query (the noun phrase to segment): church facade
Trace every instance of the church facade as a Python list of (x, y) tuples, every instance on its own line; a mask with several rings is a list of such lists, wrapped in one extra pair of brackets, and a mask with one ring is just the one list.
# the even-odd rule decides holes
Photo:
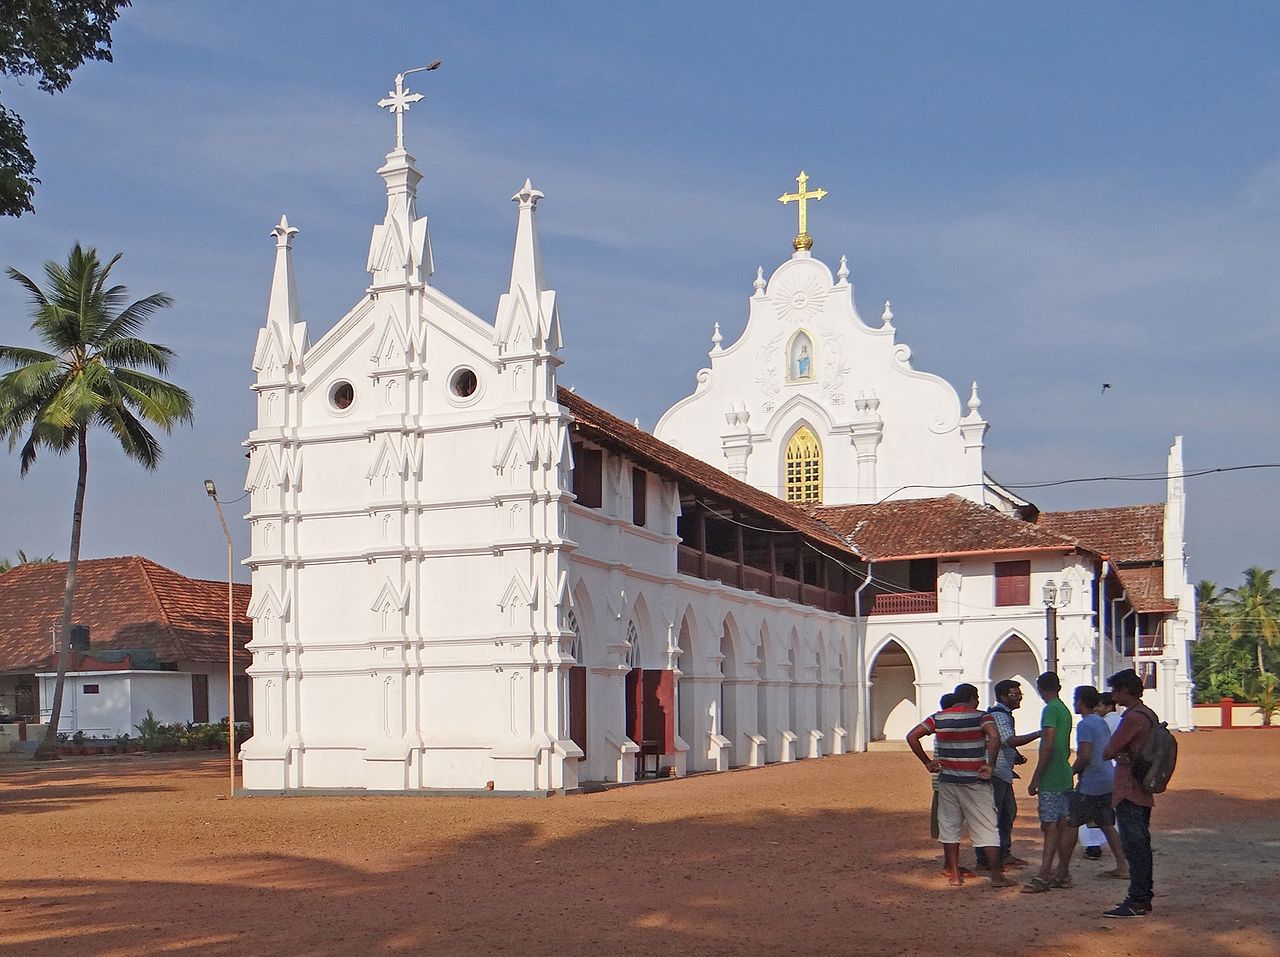
[[(1045, 516), (986, 478), (980, 459), (987, 429), (974, 386), (965, 405), (947, 382), (913, 369), (887, 305), (879, 328), (861, 323), (844, 261), (835, 275), (810, 253), (803, 224), (792, 256), (769, 277), (758, 271), (744, 336), (725, 349), (718, 333), (694, 394), (671, 408), (651, 435), (556, 385), (562, 341), (556, 296), (543, 275), (535, 218), (542, 194), (527, 181), (518, 192), (511, 276), (490, 323), (432, 286), (431, 232), (417, 209), (418, 168), (403, 146), (402, 115), (412, 101), (400, 79), (387, 104), (397, 116), (397, 145), (378, 172), (386, 184), (386, 213), (369, 240), (369, 286), (353, 308), (312, 344), (300, 315), (292, 256), (296, 229), (280, 219), (269, 308), (254, 351), (258, 422), (248, 437), (254, 735), (242, 748), (246, 791), (325, 789), (540, 792), (840, 754), (902, 731), (958, 680), (974, 680), (986, 696), (993, 681), (1057, 662), (1066, 683), (1093, 681), (1124, 657), (1144, 655), (1139, 607), (1098, 538), (1109, 517)], [(1120, 521), (1106, 547), (1125, 539), (1129, 578), (1146, 582), (1162, 635), (1156, 676), (1172, 723), (1190, 689), (1181, 640), (1190, 638), (1174, 478), (1158, 556), (1127, 539)], [(1057, 643), (1045, 643), (1046, 612), (1039, 595), (1054, 581)]]

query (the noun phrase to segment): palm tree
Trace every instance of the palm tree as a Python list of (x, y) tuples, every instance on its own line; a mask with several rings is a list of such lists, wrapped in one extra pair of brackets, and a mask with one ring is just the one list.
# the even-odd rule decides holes
[[(1225, 611), (1227, 624), (1236, 642), (1253, 644), (1259, 678), (1265, 684), (1268, 673), (1264, 651), (1280, 647), (1280, 591), (1270, 581), (1276, 571), (1254, 566), (1244, 572), (1245, 580), (1243, 585), (1227, 590)], [(1264, 724), (1270, 724), (1269, 714), (1264, 714)]]
[(0, 575), (21, 565), (32, 564), (51, 564), (55, 561), (52, 555), (47, 556), (42, 558), (29, 556), (23, 550), (19, 549), (17, 555), (17, 560), (12, 562), (9, 558), (0, 559)]
[(102, 265), (94, 248), (83, 249), (77, 242), (64, 265), (51, 261), (44, 263), (45, 289), (12, 267), (7, 274), (26, 288), (33, 310), (32, 331), (50, 351), (0, 345), (0, 364), (13, 368), (0, 378), (0, 436), (8, 440), (10, 451), (21, 444), (20, 473), (25, 477), (42, 447), (62, 455), (75, 448), (78, 456), (78, 478), (73, 508), (70, 549), (61, 619), (57, 678), (49, 726), (35, 758), (54, 758), (68, 656), (68, 649), (88, 471), (88, 435), (91, 428), (100, 428), (114, 435), (124, 453), (151, 471), (161, 459), (161, 448), (146, 423), (170, 433), (174, 425), (192, 421), (193, 400), (184, 390), (149, 373), (165, 374), (175, 354), (168, 348), (136, 338), (146, 321), (159, 310), (173, 305), (171, 297), (160, 292), (128, 304), (127, 288), (107, 283), (121, 253)]

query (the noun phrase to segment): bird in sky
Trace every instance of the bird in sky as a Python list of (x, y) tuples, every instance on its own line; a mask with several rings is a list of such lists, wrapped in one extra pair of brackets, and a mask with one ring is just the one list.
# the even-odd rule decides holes
[(1107, 390), (1112, 388), (1111, 383), (1103, 383), (1101, 388), (1101, 392), (1100, 394), (1104, 395)]

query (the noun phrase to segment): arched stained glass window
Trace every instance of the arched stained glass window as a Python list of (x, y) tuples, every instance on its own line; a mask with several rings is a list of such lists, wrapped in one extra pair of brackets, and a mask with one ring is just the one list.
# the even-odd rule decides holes
[(822, 496), (822, 452), (817, 438), (806, 425), (797, 430), (788, 443), (785, 454), (785, 497), (788, 502), (804, 503), (809, 502), (820, 503)]

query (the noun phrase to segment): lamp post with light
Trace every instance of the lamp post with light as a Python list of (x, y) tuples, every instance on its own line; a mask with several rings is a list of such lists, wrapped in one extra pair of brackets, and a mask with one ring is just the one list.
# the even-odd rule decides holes
[(1047, 655), (1047, 670), (1056, 673), (1058, 668), (1057, 610), (1068, 606), (1072, 596), (1072, 587), (1066, 580), (1059, 586), (1050, 578), (1043, 587), (1043, 601), (1045, 606)]
[(227, 550), (228, 611), (227, 628), (228, 652), (228, 709), (230, 798), (234, 798), (235, 782), (235, 747), (236, 741), (234, 687), (234, 601), (233, 578), (234, 558), (233, 545), (213, 480), (207, 478), (204, 482), (205, 491), (213, 502), (226, 540)]

